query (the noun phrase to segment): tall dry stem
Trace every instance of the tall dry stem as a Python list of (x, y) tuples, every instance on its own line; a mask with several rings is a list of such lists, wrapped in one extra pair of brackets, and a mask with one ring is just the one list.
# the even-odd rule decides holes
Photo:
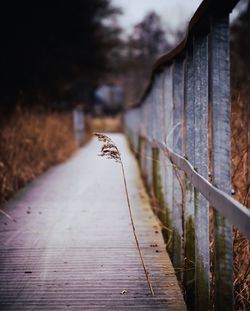
[(148, 285), (149, 288), (151, 292), (152, 296), (154, 296), (154, 291), (151, 283), (149, 277), (149, 272), (148, 272), (144, 261), (139, 242), (136, 232), (136, 230), (133, 218), (132, 210), (129, 197), (127, 184), (124, 167), (119, 149), (111, 139), (111, 138), (106, 135), (99, 133), (94, 133), (94, 134), (98, 139), (100, 141), (103, 143), (99, 156), (103, 156), (109, 158), (107, 159), (112, 159), (119, 163), (120, 163), (122, 171), (123, 180), (125, 189), (126, 196), (128, 209), (132, 227), (134, 237), (139, 254), (144, 271)]

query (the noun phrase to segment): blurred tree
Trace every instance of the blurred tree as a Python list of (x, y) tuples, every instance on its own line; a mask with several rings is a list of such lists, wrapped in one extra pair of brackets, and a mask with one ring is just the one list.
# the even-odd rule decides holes
[(70, 99), (78, 99), (88, 101), (92, 87), (98, 78), (109, 68), (108, 53), (119, 41), (119, 28), (113, 29), (106, 21), (113, 16), (119, 13), (118, 9), (111, 6), (109, 0), (65, 0), (43, 1), (39, 0), (34, 2), (24, 1), (6, 1), (1, 5), (0, 22), (1, 41), (0, 58), (0, 101), (1, 107), (13, 106), (17, 101), (30, 104), (43, 98), (47, 100)]
[(166, 38), (166, 34), (163, 28), (161, 20), (159, 15), (154, 12), (149, 12), (145, 17), (142, 22), (138, 23), (134, 28), (134, 32), (132, 34), (130, 38), (130, 43), (136, 54), (135, 56), (140, 59), (142, 58), (146, 59), (151, 62), (162, 53), (168, 49), (169, 45)]
[(139, 24), (135, 25), (132, 33), (123, 44), (122, 52), (120, 56), (121, 70), (122, 70), (125, 88), (125, 102), (127, 106), (133, 105), (138, 101), (145, 89), (147, 84), (149, 81), (153, 62), (162, 54), (167, 52), (172, 46), (169, 41), (167, 35), (167, 29), (164, 29), (160, 17), (154, 12), (149, 12)]

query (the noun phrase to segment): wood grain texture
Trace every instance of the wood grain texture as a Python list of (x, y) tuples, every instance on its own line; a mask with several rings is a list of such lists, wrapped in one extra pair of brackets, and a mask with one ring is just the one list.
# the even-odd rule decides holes
[[(185, 294), (185, 301), (192, 311), (194, 309), (195, 293), (195, 269), (194, 265), (195, 259), (195, 211), (194, 188), (191, 182), (185, 173), (185, 197), (184, 220), (184, 246), (185, 270), (184, 274)], [(184, 152), (189, 162), (194, 166), (195, 150), (195, 118), (194, 95), (194, 77), (193, 54), (193, 46), (190, 44), (186, 57), (184, 85), (184, 118), (185, 122), (184, 135)]]
[[(211, 21), (211, 97), (212, 124), (212, 160), (213, 184), (221, 190), (230, 195), (231, 193), (231, 109), (230, 86), (230, 64), (229, 57), (230, 53), (229, 42), (229, 16), (225, 17), (214, 17)], [(215, 310), (234, 310), (233, 293), (233, 250), (232, 227), (229, 221), (214, 210), (214, 250), (215, 256), (214, 260), (215, 280)]]
[[(172, 257), (171, 257), (173, 264), (175, 268), (179, 268), (184, 266), (183, 241), (183, 178), (184, 176), (182, 171), (179, 171), (177, 167), (173, 166), (173, 178), (172, 182), (173, 186), (173, 208), (172, 212), (173, 230)], [(178, 59), (174, 62), (173, 73), (173, 139), (173, 149), (177, 154), (182, 154), (182, 125), (184, 89), (184, 59)], [(179, 280), (182, 280), (183, 272), (178, 275)]]
[[(194, 162), (194, 166), (198, 173), (207, 179), (208, 175), (208, 37), (196, 36), (193, 42), (194, 80), (194, 99), (195, 129), (195, 141)], [(203, 311), (209, 310), (209, 207), (209, 202), (195, 189), (194, 199), (195, 201), (195, 268), (196, 278), (195, 282), (196, 292), (196, 310)]]
[[(164, 73), (164, 83), (163, 87), (164, 97), (164, 130), (163, 134), (164, 134), (163, 142), (167, 142), (173, 148), (173, 135), (171, 135), (171, 131), (173, 127), (173, 69), (173, 65), (165, 68)], [(168, 157), (164, 156), (165, 175), (165, 179), (164, 183), (165, 185), (164, 192), (164, 196), (166, 207), (166, 212), (168, 215), (168, 223), (165, 225), (172, 231), (173, 206), (173, 167)], [(171, 257), (172, 247), (171, 243), (172, 237), (172, 232), (168, 231), (168, 236), (167, 249)]]
[[(71, 159), (63, 164), (54, 167), (23, 190), (12, 200), (3, 207), (17, 222), (13, 222), (0, 215), (0, 311), (34, 310), (187, 310), (170, 261), (165, 251), (165, 247), (156, 218), (152, 212), (140, 178), (136, 163), (122, 135), (113, 135), (112, 137), (119, 147), (123, 157), (126, 171), (129, 191), (138, 235), (155, 294), (154, 298), (150, 294), (132, 234), (119, 164), (96, 157), (99, 147), (98, 142), (92, 141)], [(128, 291), (123, 295), (119, 294), (124, 290)]]

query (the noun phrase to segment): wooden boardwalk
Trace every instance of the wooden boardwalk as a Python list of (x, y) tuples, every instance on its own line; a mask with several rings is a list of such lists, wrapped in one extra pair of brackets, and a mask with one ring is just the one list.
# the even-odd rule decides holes
[(12, 221), (0, 215), (0, 310), (18, 310), (22, 311), (39, 310), (186, 310), (180, 290), (161, 235), (161, 231), (156, 219), (151, 210), (140, 177), (136, 162), (129, 150), (125, 138), (117, 134), (112, 137), (121, 150), (127, 175), (128, 185), (137, 231), (145, 261), (155, 293), (153, 298), (150, 293), (132, 234), (130, 222), (119, 164), (96, 156), (101, 145), (94, 139), (66, 162), (51, 169), (20, 192), (3, 207), (17, 222)]

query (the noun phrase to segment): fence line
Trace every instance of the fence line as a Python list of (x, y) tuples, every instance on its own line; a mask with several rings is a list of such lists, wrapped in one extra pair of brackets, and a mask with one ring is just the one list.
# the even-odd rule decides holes
[(197, 171), (191, 164), (188, 160), (176, 153), (165, 145), (158, 141), (150, 141), (147, 137), (140, 137), (147, 140), (152, 147), (156, 146), (166, 154), (173, 164), (183, 171), (184, 171), (194, 187), (208, 200), (217, 211), (229, 220), (231, 224), (235, 226), (250, 240), (250, 211), (246, 207), (236, 200), (232, 198), (229, 194), (217, 188), (201, 175)]
[(169, 231), (163, 233), (168, 242), (168, 250), (175, 268), (185, 267), (184, 273), (180, 272), (177, 276), (183, 283), (187, 304), (190, 310), (210, 310), (212, 307), (210, 299), (210, 235), (209, 226), (213, 226), (214, 244), (214, 256), (213, 260), (215, 296), (213, 310), (233, 310), (233, 270), (232, 225), (236, 226), (243, 234), (250, 238), (250, 211), (244, 206), (230, 197), (231, 191), (230, 100), (229, 23), (229, 13), (238, 1), (220, 1), (223, 5), (219, 8), (215, 1), (209, 0), (203, 2), (191, 20), (185, 40), (172, 51), (160, 59), (154, 66), (150, 83), (141, 101), (133, 108), (125, 113), (125, 123), (127, 134), (138, 157), (148, 190), (152, 192), (158, 203), (159, 216)]

